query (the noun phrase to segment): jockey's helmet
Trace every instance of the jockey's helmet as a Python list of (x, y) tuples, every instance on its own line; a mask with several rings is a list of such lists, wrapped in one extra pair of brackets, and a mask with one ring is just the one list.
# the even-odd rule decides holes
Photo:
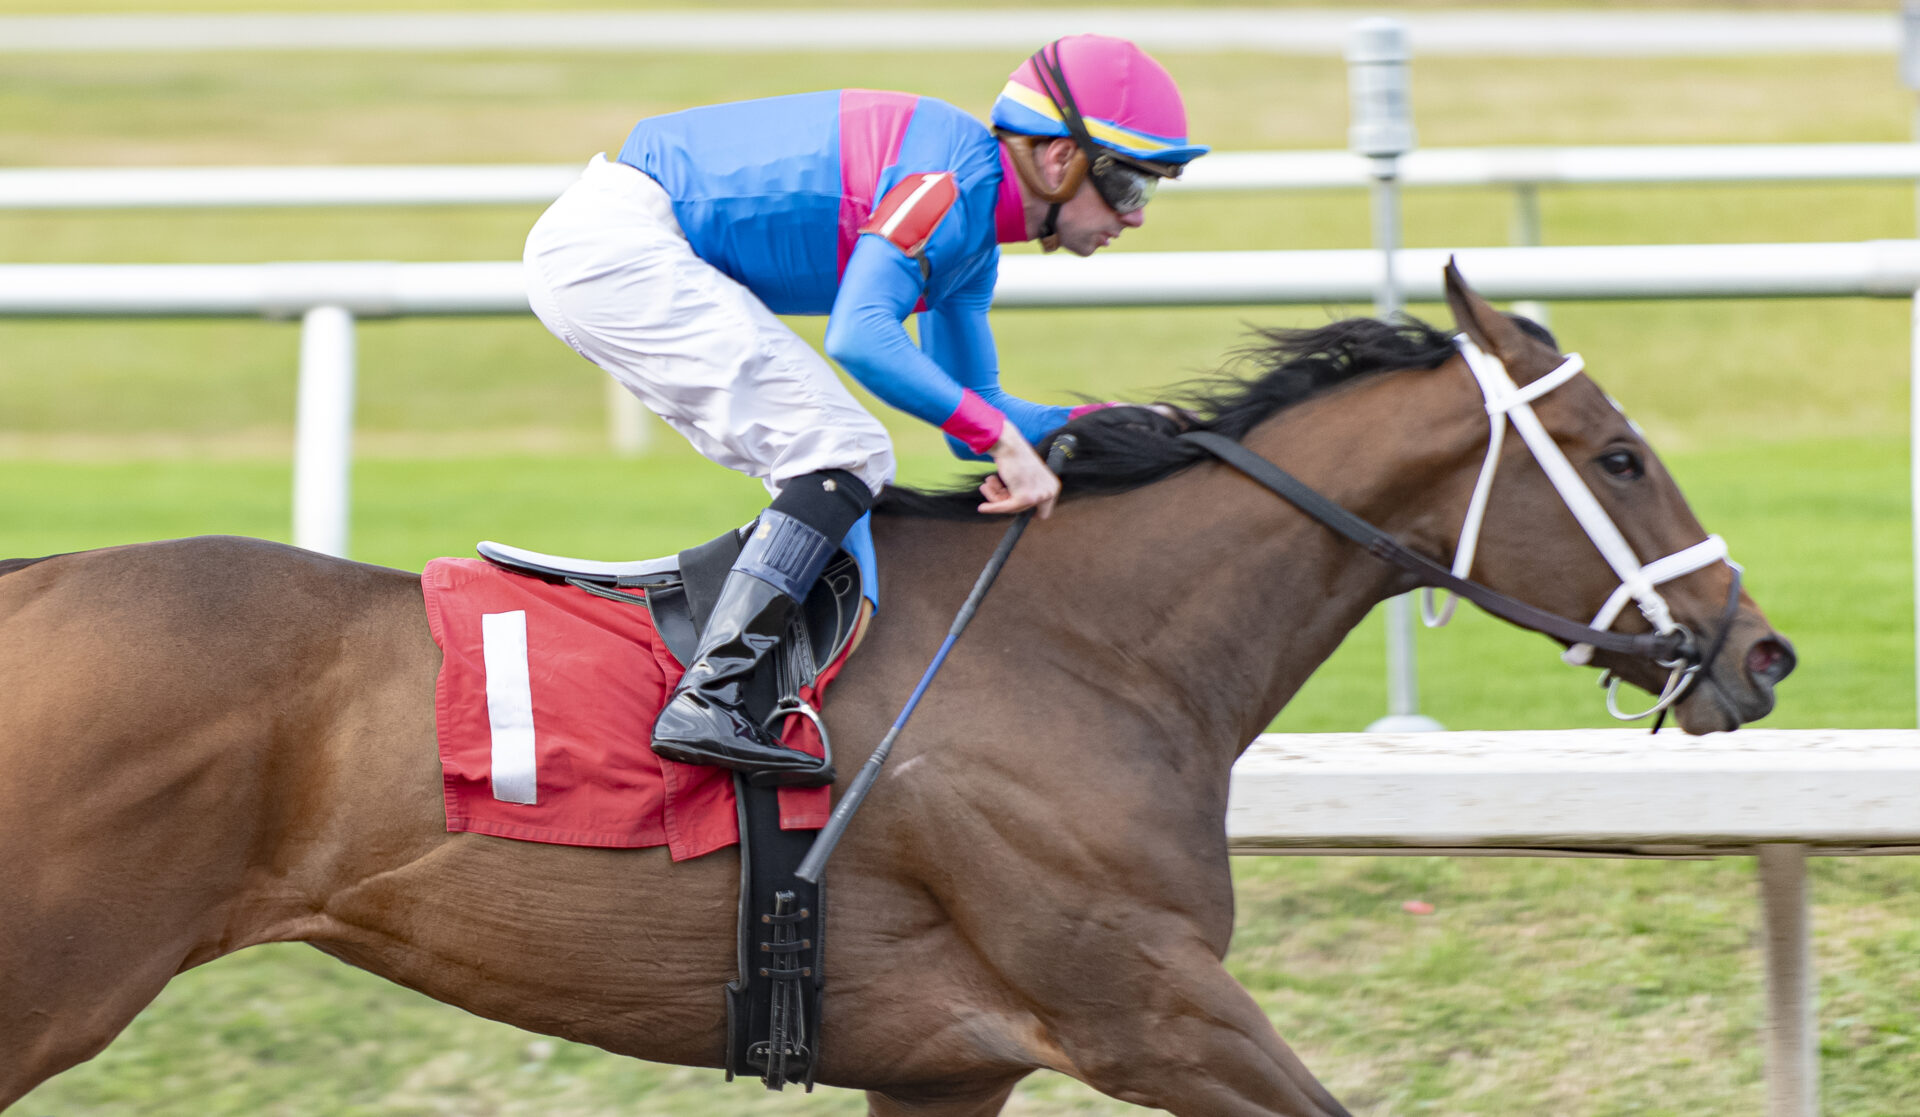
[[(991, 120), (1028, 190), (1058, 207), (1077, 191), (1083, 177), (1090, 176), (1103, 199), (1119, 214), (1138, 210), (1150, 199), (1160, 178), (1177, 178), (1186, 163), (1211, 149), (1187, 142), (1185, 107), (1175, 82), (1162, 66), (1131, 41), (1085, 33), (1058, 39), (1042, 48), (1014, 71), (992, 107)], [(1080, 150), (1060, 185), (1049, 188), (1039, 174), (1032, 151), (1037, 139), (1071, 137)]]

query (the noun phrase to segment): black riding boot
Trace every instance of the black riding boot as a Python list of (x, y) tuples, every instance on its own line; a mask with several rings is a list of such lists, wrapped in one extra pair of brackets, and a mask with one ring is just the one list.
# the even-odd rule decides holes
[(736, 569), (729, 573), (694, 661), (654, 724), (652, 746), (656, 754), (683, 763), (717, 765), (749, 773), (758, 783), (819, 785), (832, 782), (833, 774), (820, 759), (783, 746), (762, 729), (744, 709), (745, 691), (754, 673), (783, 637), (796, 601), (764, 581)]
[[(728, 575), (689, 668), (655, 722), (651, 747), (660, 756), (683, 763), (716, 765), (746, 773), (759, 786), (817, 786), (833, 783), (834, 770), (822, 760), (783, 746), (743, 708), (748, 683), (786, 633), (793, 610), (811, 588), (841, 537), (872, 500), (866, 486), (847, 472), (829, 471), (793, 481), (761, 518)], [(831, 535), (814, 526), (822, 522)]]

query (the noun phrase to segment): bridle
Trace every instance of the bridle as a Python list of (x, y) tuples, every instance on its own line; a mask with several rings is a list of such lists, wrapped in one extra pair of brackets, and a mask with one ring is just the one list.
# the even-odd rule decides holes
[[(1725, 542), (1718, 535), (1644, 565), (1535, 414), (1531, 402), (1573, 379), (1584, 367), (1579, 354), (1568, 354), (1556, 369), (1522, 387), (1515, 385), (1503, 363), (1462, 334), (1454, 340), (1483, 395), (1491, 429), (1487, 454), (1468, 507), (1451, 570), (1407, 547), (1385, 532), (1343, 508), (1232, 439), (1209, 431), (1190, 431), (1181, 436), (1295, 505), (1303, 512), (1376, 556), (1411, 573), (1424, 591), (1422, 618), (1430, 628), (1446, 624), (1457, 602), (1434, 608), (1434, 589), (1444, 590), (1518, 626), (1548, 635), (1569, 645), (1562, 658), (1571, 665), (1587, 665), (1596, 650), (1649, 660), (1670, 673), (1654, 706), (1635, 714), (1621, 713), (1617, 701), (1618, 678), (1603, 672), (1609, 713), (1628, 722), (1670, 709), (1720, 654), (1738, 607), (1743, 570), (1729, 558)], [(1506, 429), (1510, 421), (1568, 508), (1621, 581), (1592, 621), (1584, 625), (1528, 604), (1468, 579)], [(1692, 632), (1676, 621), (1656, 587), (1717, 562), (1725, 562), (1734, 572), (1727, 605), (1712, 646), (1703, 652)], [(1630, 599), (1655, 631), (1631, 635), (1609, 631)]]

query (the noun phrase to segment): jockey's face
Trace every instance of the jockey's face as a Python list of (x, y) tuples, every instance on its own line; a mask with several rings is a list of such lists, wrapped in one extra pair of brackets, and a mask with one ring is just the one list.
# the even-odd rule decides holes
[(1062, 205), (1056, 224), (1061, 246), (1079, 256), (1087, 256), (1110, 243), (1128, 228), (1137, 228), (1144, 224), (1144, 208), (1120, 214), (1107, 204), (1091, 180), (1086, 179), (1071, 199)]
[[(1055, 225), (1061, 247), (1080, 256), (1088, 256), (1116, 238), (1127, 228), (1135, 228), (1144, 224), (1144, 208), (1119, 214), (1105, 201), (1090, 178), (1084, 178), (1075, 194), (1061, 206)], [(1051, 187), (1064, 181), (1078, 152), (1072, 139), (1058, 138), (1038, 147), (1036, 153), (1039, 172)], [(1050, 205), (1024, 193), (1029, 237), (1037, 236)]]

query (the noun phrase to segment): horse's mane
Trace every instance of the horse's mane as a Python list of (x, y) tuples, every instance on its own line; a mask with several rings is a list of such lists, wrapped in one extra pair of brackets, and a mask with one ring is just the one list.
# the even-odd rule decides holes
[[(1163, 398), (1199, 416), (1188, 428), (1153, 412), (1131, 407), (1096, 410), (1068, 423), (1060, 432), (1073, 434), (1079, 445), (1062, 472), (1062, 499), (1130, 490), (1168, 477), (1208, 457), (1204, 450), (1177, 437), (1185, 429), (1209, 430), (1239, 441), (1257, 424), (1280, 411), (1343, 383), (1383, 370), (1436, 367), (1456, 354), (1451, 334), (1404, 315), (1390, 321), (1358, 317), (1311, 329), (1256, 329), (1252, 342), (1234, 351), (1221, 372), (1177, 385)], [(957, 519), (986, 518), (977, 513), (979, 477), (937, 491), (890, 486), (882, 493), (874, 509), (879, 514)], [(1524, 329), (1551, 344), (1551, 335), (1530, 320), (1515, 319)]]

